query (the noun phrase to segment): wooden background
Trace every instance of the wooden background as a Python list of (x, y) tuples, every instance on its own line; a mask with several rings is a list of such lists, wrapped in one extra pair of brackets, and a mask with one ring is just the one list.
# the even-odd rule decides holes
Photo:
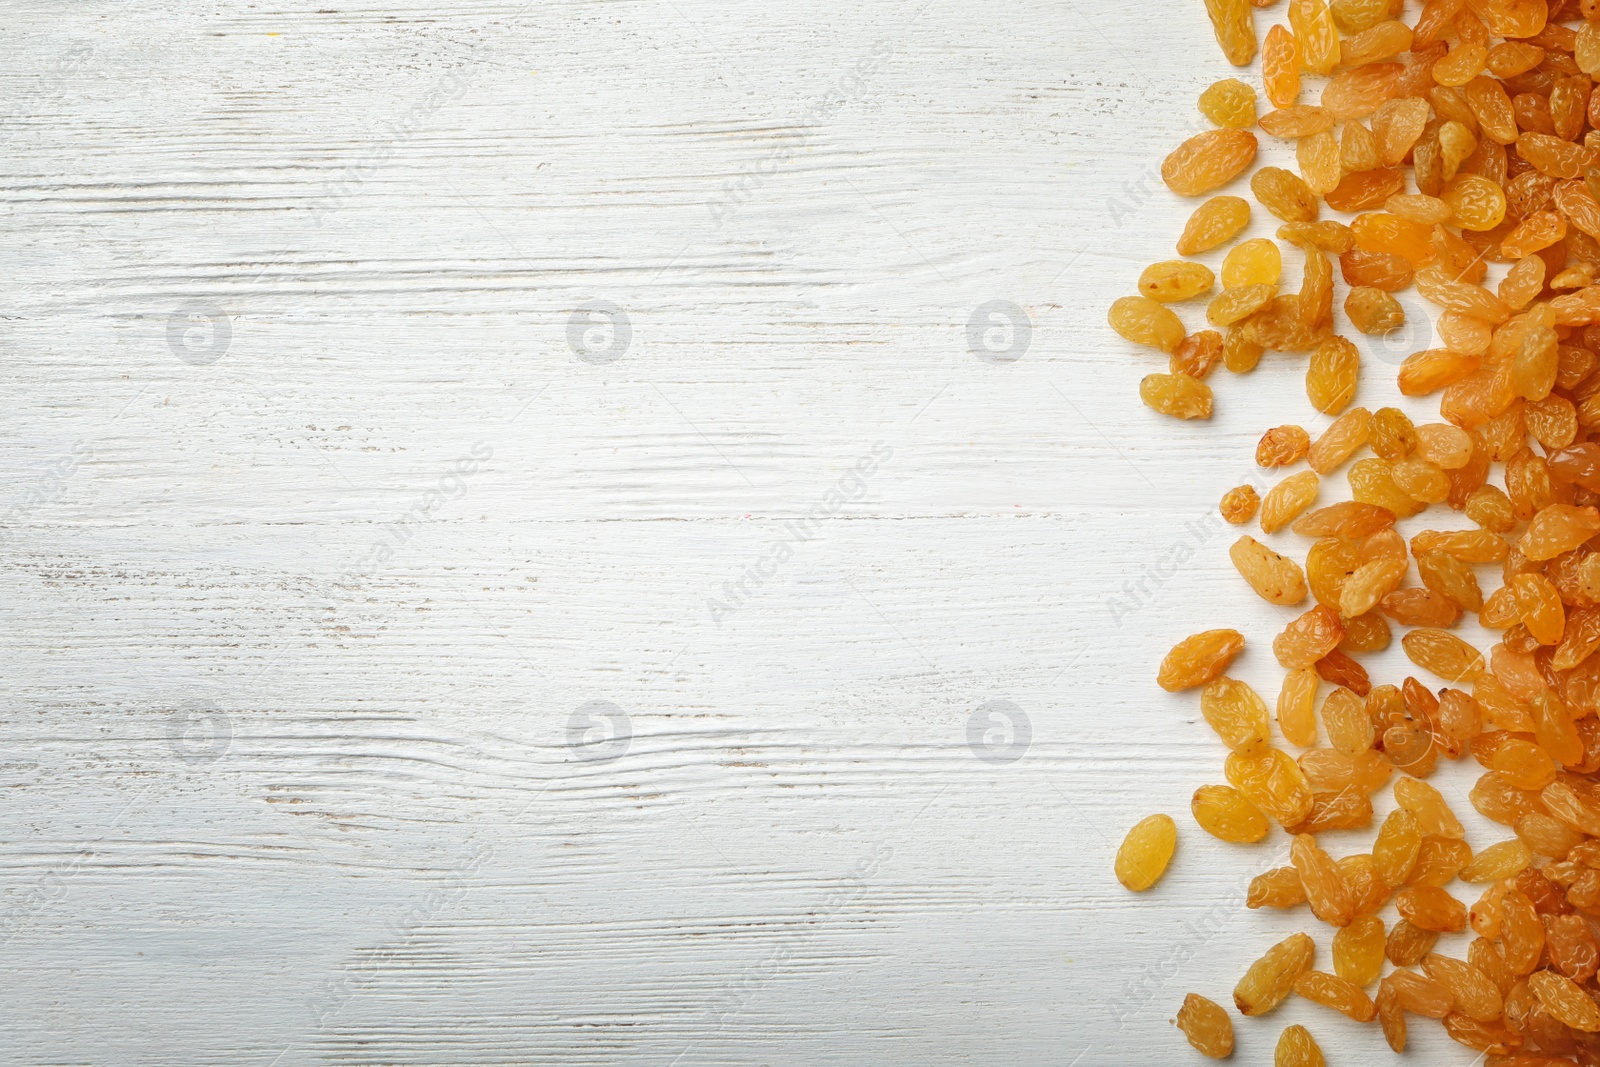
[[(1167, 1021), (1191, 989), (1223, 1001), (1248, 959), (1309, 919), (1246, 912), (1243, 885), (1286, 853), (1283, 834), (1254, 849), (1205, 840), (1186, 815), (1194, 786), (1221, 778), (1222, 749), (1186, 697), (1153, 686), (1159, 656), (1186, 632), (1238, 624), (1254, 642), (1236, 671), (1266, 691), (1279, 680), (1266, 643), (1283, 621), (1232, 574), (1215, 500), (1253, 472), (1253, 440), (1276, 422), (1326, 425), (1305, 403), (1300, 362), (1276, 357), (1246, 380), (1219, 373), (1216, 419), (1177, 425), (1138, 405), (1137, 380), (1162, 364), (1109, 333), (1104, 307), (1170, 246), (1190, 208), (1160, 186), (1158, 160), (1199, 122), (1193, 98), (1226, 68), (1199, 5), (922, 0), (786, 5), (745, 1), (235, 3), (6, 4), (0, 101), (4, 242), (3, 714), (0, 718), (0, 1062), (7, 1064), (1124, 1065), (1197, 1061)], [(1238, 1063), (1264, 1064), (1285, 1021), (1310, 1023), (1337, 1064), (1386, 1058), (1376, 1031), (1301, 1002), (1240, 1029)], [(1127, 825), (1155, 809), (1180, 817), (1182, 851), (1158, 889), (1134, 898), (1111, 879), (1111, 856)], [(1369, 362), (1362, 403), (1393, 402), (1392, 364), (1421, 342)], [(1469, 1064), (1474, 1058), (1418, 1024), (1416, 1062)]]

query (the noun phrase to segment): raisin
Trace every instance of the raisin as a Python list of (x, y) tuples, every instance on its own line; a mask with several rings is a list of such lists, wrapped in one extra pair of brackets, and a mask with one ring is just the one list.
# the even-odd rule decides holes
[(1115, 873), (1119, 882), (1129, 890), (1139, 892), (1149, 889), (1162, 878), (1175, 850), (1177, 841), (1177, 828), (1171, 817), (1163, 814), (1156, 814), (1143, 819), (1129, 831), (1117, 852), (1115, 860)]
[(1254, 517), (1260, 505), (1260, 498), (1254, 486), (1244, 484), (1231, 489), (1224, 495), (1220, 504), (1220, 511), (1225, 520), (1236, 525), (1247, 523)]
[(1176, 1016), (1175, 1024), (1193, 1047), (1207, 1057), (1221, 1059), (1231, 1056), (1234, 1045), (1233, 1026), (1226, 1010), (1205, 997), (1190, 992)]
[(1247, 128), (1255, 124), (1257, 119), (1255, 90), (1239, 79), (1228, 78), (1215, 82), (1202, 93), (1197, 102), (1200, 112), (1219, 127), (1238, 128)]
[(1191, 137), (1166, 157), (1161, 166), (1162, 179), (1177, 195), (1198, 196), (1226, 184), (1246, 169), (1257, 155), (1258, 142), (1254, 134), (1244, 130), (1220, 129), (1203, 132)]

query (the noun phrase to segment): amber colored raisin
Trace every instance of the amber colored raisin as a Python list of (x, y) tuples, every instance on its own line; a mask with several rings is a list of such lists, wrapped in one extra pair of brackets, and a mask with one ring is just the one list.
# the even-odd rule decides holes
[(1353, 287), (1378, 290), (1388, 292), (1403, 290), (1411, 285), (1414, 277), (1414, 269), (1411, 263), (1403, 257), (1389, 252), (1353, 248), (1340, 256), (1341, 273), (1346, 283)]
[(1314, 808), (1314, 797), (1305, 776), (1292, 758), (1268, 744), (1251, 750), (1230, 752), (1224, 763), (1224, 772), (1228, 782), (1245, 794), (1263, 812), (1283, 825), (1292, 826), (1304, 821)]
[(1206, 9), (1213, 26), (1215, 36), (1229, 62), (1236, 66), (1247, 66), (1254, 57), (1257, 45), (1254, 28), (1252, 9), (1248, 0), (1206, 0)]
[(1310, 447), (1307, 456), (1309, 466), (1320, 475), (1333, 471), (1363, 445), (1367, 444), (1372, 432), (1372, 418), (1365, 408), (1356, 407), (1347, 411), (1334, 420)]
[(1312, 222), (1317, 220), (1319, 212), (1317, 198), (1304, 179), (1290, 171), (1274, 167), (1263, 167), (1252, 176), (1250, 184), (1257, 201), (1271, 213), (1287, 222)]
[(1319, 678), (1313, 668), (1297, 668), (1287, 672), (1279, 694), (1276, 711), (1280, 729), (1289, 743), (1302, 747), (1314, 746), (1317, 737), (1314, 704)]
[(1386, 939), (1385, 954), (1390, 961), (1398, 966), (1413, 966), (1420, 963), (1438, 940), (1439, 932), (1416, 927), (1403, 917), (1392, 926)]
[(1600, 1007), (1582, 988), (1565, 976), (1552, 971), (1536, 971), (1528, 977), (1529, 985), (1544, 1010), (1558, 1021), (1572, 1029), (1590, 1033), (1600, 1031)]
[(1289, 668), (1311, 667), (1335, 648), (1344, 635), (1344, 628), (1338, 613), (1323, 605), (1319, 605), (1290, 622), (1274, 640), (1273, 651), (1282, 665)]
[(1222, 335), (1216, 331), (1206, 330), (1191, 334), (1180, 343), (1169, 359), (1169, 372), (1199, 379), (1205, 378), (1222, 359), (1224, 347)]
[(1325, 1067), (1326, 1061), (1318, 1043), (1304, 1026), (1296, 1024), (1286, 1027), (1280, 1036), (1274, 1051), (1274, 1067)]
[(1191, 801), (1191, 812), (1197, 824), (1207, 832), (1222, 840), (1234, 843), (1254, 843), (1266, 837), (1270, 830), (1270, 825), (1265, 815), (1241, 792), (1232, 786), (1203, 786), (1196, 790)]
[(1534, 515), (1527, 531), (1519, 543), (1522, 552), (1532, 561), (1544, 561), (1576, 548), (1600, 531), (1600, 511), (1593, 507), (1580, 507), (1552, 503)]
[(1230, 78), (1216, 81), (1199, 96), (1198, 105), (1200, 112), (1219, 127), (1247, 128), (1255, 124), (1257, 118), (1255, 91), (1251, 86), (1237, 79)]
[(1466, 924), (1466, 908), (1443, 889), (1436, 886), (1421, 885), (1407, 888), (1396, 894), (1396, 905), (1402, 917), (1420, 928), (1443, 932), (1452, 932), (1464, 929)]
[(1247, 683), (1224, 676), (1213, 680), (1206, 685), (1201, 695), (1201, 711), (1205, 720), (1231, 749), (1250, 749), (1266, 741), (1270, 735), (1269, 713), (1264, 702)]
[(1315, 954), (1315, 943), (1305, 933), (1296, 933), (1273, 946), (1249, 967), (1233, 991), (1236, 1006), (1246, 1017), (1268, 1013), (1292, 993), (1295, 980), (1311, 968)]
[(1229, 490), (1223, 497), (1220, 504), (1220, 511), (1225, 520), (1236, 525), (1247, 523), (1255, 516), (1260, 504), (1260, 498), (1254, 486), (1245, 484)]
[(1291, 606), (1304, 601), (1307, 591), (1305, 576), (1299, 565), (1287, 557), (1279, 554), (1249, 536), (1243, 536), (1231, 547), (1229, 555), (1236, 568), (1255, 592), (1270, 603), (1286, 606)]
[(1198, 196), (1226, 184), (1247, 168), (1257, 155), (1258, 141), (1253, 134), (1244, 130), (1218, 129), (1197, 134), (1187, 140), (1165, 158), (1161, 167), (1162, 180), (1177, 194), (1185, 196)]
[(1219, 677), (1244, 647), (1243, 635), (1232, 629), (1213, 629), (1190, 636), (1176, 644), (1163, 660), (1158, 673), (1158, 684), (1170, 693), (1206, 684)]
[(1336, 975), (1359, 987), (1368, 986), (1381, 975), (1386, 935), (1383, 921), (1376, 915), (1366, 914), (1357, 917), (1347, 926), (1336, 931), (1332, 944), (1333, 965)]
[(1317, 845), (1314, 838), (1308, 834), (1297, 834), (1291, 846), (1291, 862), (1300, 875), (1312, 912), (1320, 919), (1332, 925), (1341, 927), (1349, 924), (1355, 916), (1354, 906), (1349, 891), (1330, 856)]
[(1309, 434), (1302, 428), (1294, 425), (1284, 425), (1266, 431), (1258, 443), (1256, 451), (1256, 464), (1265, 467), (1277, 467), (1293, 464), (1306, 455), (1311, 445)]
[(1233, 196), (1216, 196), (1205, 201), (1192, 213), (1177, 244), (1177, 251), (1182, 255), (1193, 255), (1216, 247), (1232, 239), (1247, 226), (1250, 218), (1250, 207), (1246, 200)]
[(1316, 409), (1328, 414), (1339, 414), (1355, 396), (1360, 367), (1359, 353), (1351, 342), (1344, 338), (1335, 336), (1323, 342), (1313, 352), (1306, 376), (1307, 395)]
[(1312, 471), (1303, 471), (1289, 477), (1268, 491), (1262, 502), (1260, 520), (1261, 529), (1267, 533), (1272, 533), (1287, 525), (1316, 500), (1320, 484), (1317, 474)]
[(1299, 45), (1301, 65), (1307, 70), (1324, 75), (1330, 74), (1339, 63), (1339, 35), (1331, 13), (1323, 0), (1290, 0), (1288, 13), (1290, 26)]
[(1186, 997), (1175, 1019), (1175, 1024), (1193, 1047), (1209, 1058), (1222, 1059), (1230, 1057), (1234, 1047), (1234, 1034), (1231, 1020), (1226, 1010), (1209, 999), (1191, 992)]
[(1213, 397), (1212, 390), (1204, 382), (1184, 374), (1157, 374), (1147, 375), (1140, 383), (1140, 399), (1148, 406), (1162, 414), (1181, 419), (1207, 419), (1211, 418)]
[(1141, 294), (1162, 303), (1185, 301), (1208, 291), (1213, 287), (1215, 279), (1213, 272), (1204, 265), (1183, 260), (1169, 260), (1149, 265), (1141, 275), (1138, 285)]
[(1224, 258), (1221, 269), (1221, 277), (1224, 288), (1239, 288), (1261, 284), (1272, 284), (1279, 281), (1282, 271), (1281, 253), (1273, 241), (1263, 238), (1256, 238), (1242, 242), (1230, 250)]
[(1154, 347), (1170, 355), (1184, 339), (1186, 331), (1178, 316), (1161, 303), (1146, 296), (1122, 297), (1113, 303), (1107, 319), (1115, 331), (1129, 341)]
[(1347, 295), (1344, 305), (1345, 312), (1354, 327), (1364, 334), (1383, 334), (1398, 328), (1405, 323), (1404, 310), (1398, 301), (1388, 293), (1378, 288), (1367, 286), (1353, 286)]
[(1287, 909), (1306, 902), (1305, 892), (1297, 871), (1292, 867), (1281, 867), (1269, 871), (1252, 879), (1247, 891), (1246, 906), (1251, 909), (1265, 907)]
[(1299, 47), (1293, 36), (1286, 27), (1274, 24), (1268, 31), (1261, 45), (1262, 75), (1265, 92), (1270, 102), (1276, 107), (1281, 108), (1293, 105), (1300, 92)]

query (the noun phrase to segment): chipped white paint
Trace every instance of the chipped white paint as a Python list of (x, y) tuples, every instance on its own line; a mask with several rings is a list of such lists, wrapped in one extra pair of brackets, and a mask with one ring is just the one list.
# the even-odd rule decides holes
[[(1181, 814), (1195, 785), (1218, 779), (1222, 752), (1184, 699), (1149, 683), (1160, 653), (1182, 633), (1237, 619), (1255, 641), (1239, 670), (1264, 688), (1277, 683), (1264, 641), (1282, 621), (1231, 577), (1213, 508), (1270, 422), (1314, 425), (1290, 360), (1219, 384), (1218, 418), (1205, 427), (1164, 423), (1136, 405), (1136, 381), (1158, 363), (1108, 335), (1103, 307), (1169, 246), (1187, 210), (1159, 186), (1154, 164), (1189, 127), (1197, 90), (1226, 72), (1196, 4), (1164, 8), (1065, 2), (783, 5), (680, 0), (252, 5), (87, 0), (9, 7), (0, 122), (5, 187), (4, 662), (0, 1061), (9, 1064), (1134, 1064), (1190, 1062), (1167, 1021), (1191, 988), (1224, 999), (1244, 961), (1302, 921), (1240, 908), (1243, 881), (1277, 856), (1185, 836), (1176, 866), (1158, 889), (1134, 899), (1108, 873), (1120, 831), (1151, 809)], [(1335, 1063), (1379, 1055), (1378, 1034), (1298, 1003), (1240, 1035), (1240, 1062), (1265, 1064), (1282, 1021), (1313, 1022)], [(1415, 1040), (1431, 1063), (1471, 1061), (1420, 1025)]]

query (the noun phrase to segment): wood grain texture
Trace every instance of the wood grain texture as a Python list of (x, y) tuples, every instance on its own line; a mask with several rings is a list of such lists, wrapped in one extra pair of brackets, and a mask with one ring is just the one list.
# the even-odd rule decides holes
[[(1151, 809), (1182, 815), (1194, 786), (1219, 779), (1222, 751), (1186, 698), (1153, 687), (1154, 664), (1177, 637), (1228, 620), (1251, 634), (1241, 676), (1275, 690), (1266, 641), (1283, 620), (1236, 581), (1214, 502), (1246, 476), (1260, 430), (1282, 420), (1319, 428), (1289, 359), (1219, 385), (1218, 417), (1205, 427), (1165, 423), (1137, 404), (1137, 379), (1160, 364), (1109, 334), (1103, 308), (1169, 247), (1189, 208), (1159, 186), (1157, 162), (1194, 124), (1193, 98), (1225, 69), (1199, 6), (909, 1), (798, 6), (693, 0), (213, 5), (166, 0), (8, 6), (9, 58), (0, 71), (6, 374), (3, 644), (0, 1063), (20, 1064), (1090, 1065), (1190, 1062), (1168, 1020), (1191, 989), (1223, 1000), (1246, 961), (1303, 920), (1244, 911), (1242, 886), (1285, 848), (1226, 848), (1188, 830), (1168, 879), (1134, 899), (1109, 877), (1121, 831)], [(1283, 1022), (1313, 1024), (1335, 1063), (1380, 1055), (1377, 1033), (1299, 1002), (1240, 1034), (1240, 1063), (1265, 1063)], [(1021, 308), (1031, 332), (1019, 359), (972, 351), (974, 310), (999, 300)], [(1421, 1025), (1413, 1038), (1426, 1063), (1472, 1060)], [(1395, 399), (1376, 373), (1361, 394), (1371, 407)]]

